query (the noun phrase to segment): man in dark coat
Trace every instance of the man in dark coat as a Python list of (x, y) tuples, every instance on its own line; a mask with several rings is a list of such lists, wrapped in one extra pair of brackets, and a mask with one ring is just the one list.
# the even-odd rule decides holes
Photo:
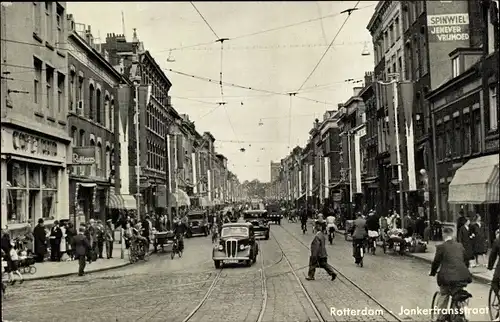
[[(496, 232), (496, 238), (493, 244), (489, 257), (488, 266), (488, 270), (493, 270), (497, 258), (500, 258), (500, 232), (498, 229)], [(500, 283), (500, 265), (497, 264), (494, 272), (492, 281), (491, 286), (497, 295), (498, 296), (499, 295)]]
[[(454, 294), (458, 290), (464, 287), (468, 284), (472, 282), (472, 277), (467, 265), (469, 259), (462, 244), (453, 240), (453, 229), (447, 227), (443, 229), (443, 234), (444, 242), (441, 244), (436, 246), (436, 251), (434, 259), (432, 263), (430, 276), (435, 276), (437, 272), (437, 283), (440, 288), (440, 292), (436, 299), (436, 307), (444, 309), (446, 308), (448, 303), (450, 294)], [(438, 312), (437, 317), (438, 321), (443, 317)]]
[(147, 214), (145, 218), (142, 222), (142, 231), (141, 235), (147, 240), (147, 247), (149, 250), (150, 241), (151, 223), (149, 214), (148, 216)]
[(56, 220), (53, 225), (51, 229), (50, 236), (51, 258), (51, 261), (60, 261), (61, 255), (60, 248), (62, 236), (62, 232), (60, 227), (59, 226), (59, 222)]
[(323, 268), (331, 277), (332, 281), (336, 279), (336, 274), (332, 266), (328, 264), (327, 259), (328, 255), (326, 249), (326, 238), (322, 229), (322, 223), (315, 222), (317, 232), (311, 244), (311, 254), (309, 262), (309, 267), (308, 276), (305, 278), (308, 280), (314, 280), (316, 267)]
[(79, 267), (78, 276), (84, 276), (84, 271), (86, 264), (86, 260), (87, 254), (91, 247), (90, 243), (88, 239), (85, 235), (85, 227), (80, 227), (77, 235), (73, 237), (73, 242), (72, 247), (74, 250), (74, 254), (78, 261)]
[(38, 225), (34, 228), (33, 233), (34, 237), (34, 241), (36, 260), (38, 262), (43, 262), (47, 249), (47, 240), (45, 228), (44, 221), (41, 217), (38, 221)]
[(351, 229), (352, 229), (353, 247), (353, 257), (355, 258), (355, 262), (358, 266), (361, 262), (361, 254), (358, 253), (359, 246), (363, 246), (368, 235), (366, 221), (363, 217), (361, 213), (358, 213), (358, 216), (353, 225)]

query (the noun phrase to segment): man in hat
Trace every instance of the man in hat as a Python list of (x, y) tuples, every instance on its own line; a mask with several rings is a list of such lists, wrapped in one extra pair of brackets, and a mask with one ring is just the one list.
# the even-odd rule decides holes
[(51, 256), (51, 261), (60, 261), (61, 257), (61, 253), (60, 249), (61, 241), (63, 234), (59, 225), (59, 221), (55, 220), (51, 229), (49, 240), (50, 238)]
[(77, 235), (73, 239), (73, 243), (72, 247), (74, 250), (74, 254), (78, 261), (79, 267), (78, 276), (84, 276), (84, 271), (86, 264), (86, 258), (89, 252), (91, 247), (90, 243), (88, 239), (85, 235), (86, 230), (85, 227), (80, 227)]
[(309, 263), (309, 267), (308, 276), (305, 278), (308, 280), (315, 280), (315, 271), (316, 267), (323, 268), (331, 277), (331, 281), (335, 280), (337, 275), (334, 271), (333, 266), (329, 265), (327, 261), (326, 240), (323, 229), (323, 223), (317, 221), (315, 224), (315, 229), (316, 233), (314, 238), (311, 244), (311, 254)]
[(114, 238), (114, 230), (112, 226), (112, 221), (113, 220), (109, 219), (106, 221), (106, 225), (104, 229), (104, 236), (106, 247), (106, 251), (107, 259), (111, 259), (112, 257)]

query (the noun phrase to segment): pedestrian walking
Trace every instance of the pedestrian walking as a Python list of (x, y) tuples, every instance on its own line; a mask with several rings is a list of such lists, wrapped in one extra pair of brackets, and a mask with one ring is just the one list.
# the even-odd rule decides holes
[(30, 222), (27, 225), (25, 235), (24, 233), (27, 255), (31, 255), (33, 253), (34, 247), (34, 242), (33, 229)]
[(24, 281), (24, 279), (22, 275), (19, 270), (19, 258), (18, 249), (17, 249), (14, 241), (11, 242), (10, 255), (10, 259), (9, 276), (11, 280), (12, 285), (13, 283), (14, 285), (15, 281), (13, 278), (14, 274), (18, 276), (21, 285)]
[(98, 258), (102, 259), (103, 258), (104, 244), (105, 243), (104, 230), (105, 229), (103, 225), (101, 220), (97, 220), (96, 225), (96, 230), (97, 246)]
[(73, 239), (73, 244), (72, 244), (74, 251), (75, 256), (78, 260), (79, 269), (78, 270), (78, 276), (84, 276), (84, 270), (86, 265), (86, 261), (88, 254), (91, 249), (91, 245), (88, 239), (85, 235), (86, 230), (85, 227), (80, 227), (77, 235)]
[(474, 222), (471, 226), (472, 248), (473, 254), (475, 261), (473, 267), (482, 266), (486, 266), (485, 255), (487, 252), (487, 247), (485, 233), (485, 227), (481, 221), (482, 217), (477, 213), (474, 217)]
[(105, 240), (106, 250), (107, 259), (111, 259), (112, 257), (113, 250), (114, 236), (114, 231), (112, 227), (111, 219), (108, 219), (106, 223), (104, 236)]
[(457, 241), (462, 244), (465, 250), (465, 254), (467, 261), (467, 267), (470, 267), (469, 261), (473, 259), (474, 258), (473, 254), (472, 243), (471, 239), (473, 238), (470, 231), (470, 220), (466, 217), (464, 223), (458, 232), (457, 237)]
[(43, 218), (39, 218), (37, 226), (36, 226), (33, 231), (34, 239), (35, 255), (37, 263), (38, 262), (43, 262), (47, 251), (47, 240), (44, 222)]
[(324, 233), (322, 229), (322, 223), (316, 222), (315, 224), (316, 234), (311, 244), (311, 253), (309, 261), (309, 268), (308, 275), (305, 280), (315, 280), (315, 272), (317, 267), (322, 268), (331, 276), (331, 281), (335, 280), (337, 275), (334, 271), (333, 267), (328, 264), (327, 257), (328, 257), (326, 249), (326, 239)]
[[(497, 296), (499, 295), (500, 283), (500, 265), (496, 264), (497, 259), (500, 259), (500, 232), (498, 229), (495, 234), (496, 237), (491, 250), (489, 257), (487, 269), (491, 270), (495, 269), (492, 281), (491, 286)], [(500, 316), (496, 316), (497, 320), (496, 321), (500, 320)]]
[(72, 223), (70, 221), (67, 225), (66, 233), (66, 237), (67, 253), (70, 259), (70, 260), (74, 260), (73, 237), (74, 238), (75, 237), (77, 233)]

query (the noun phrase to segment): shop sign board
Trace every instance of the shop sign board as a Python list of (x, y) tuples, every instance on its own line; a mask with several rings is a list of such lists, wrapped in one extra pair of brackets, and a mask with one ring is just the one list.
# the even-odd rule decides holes
[(96, 147), (94, 146), (90, 146), (86, 147), (73, 147), (72, 156), (72, 164), (75, 165), (90, 165), (95, 164), (96, 160)]
[(457, 13), (451, 14), (428, 15), (429, 42), (460, 41), (469, 40), (469, 17), (468, 13)]
[(50, 138), (45, 138), (45, 137), (20, 130), (4, 127), (1, 130), (2, 136), (2, 154), (11, 154), (31, 158), (41, 159), (63, 163), (65, 162), (66, 149), (66, 145), (61, 142), (58, 142)]

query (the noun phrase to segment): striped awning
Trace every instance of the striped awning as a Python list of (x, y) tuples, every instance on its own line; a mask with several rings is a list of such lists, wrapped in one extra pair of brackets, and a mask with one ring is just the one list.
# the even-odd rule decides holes
[(135, 197), (131, 195), (124, 195), (116, 194), (113, 187), (112, 187), (109, 193), (108, 206), (108, 208), (113, 209), (137, 210), (137, 206)]
[(500, 202), (499, 191), (499, 155), (491, 155), (472, 159), (467, 162), (457, 170), (449, 186), (449, 192), (448, 203), (453, 204), (487, 204)]
[(190, 206), (191, 204), (190, 199), (186, 192), (181, 189), (179, 189), (175, 192), (171, 193), (171, 202), (173, 207), (175, 207)]

